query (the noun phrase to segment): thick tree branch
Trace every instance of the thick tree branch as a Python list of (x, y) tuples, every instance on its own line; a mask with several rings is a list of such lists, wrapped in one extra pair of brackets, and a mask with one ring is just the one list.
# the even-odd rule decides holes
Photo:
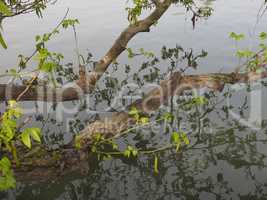
[[(77, 85), (73, 84), (70, 86), (66, 86), (64, 90), (64, 88), (53, 88), (45, 86), (33, 86), (29, 88), (27, 86), (7, 84), (0, 84), (0, 101), (4, 101), (12, 99), (16, 99), (20, 96), (19, 102), (20, 101), (34, 101), (55, 102), (61, 102), (66, 101), (77, 100), (83, 97), (84, 95), (83, 91)], [(21, 97), (20, 95), (25, 91), (26, 91)]]
[(149, 32), (151, 26), (157, 22), (161, 17), (168, 9), (170, 6), (172, 2), (171, 0), (166, 0), (161, 3), (157, 5), (157, 6), (154, 10), (149, 16), (144, 19), (139, 21), (134, 24), (130, 24), (120, 35), (116, 40), (104, 57), (99, 60), (95, 67), (95, 71), (91, 72), (84, 78), (81, 79), (76, 83), (80, 86), (85, 90), (87, 89), (92, 90), (95, 86), (96, 82), (100, 79), (103, 74), (107, 69), (110, 64), (125, 50), (129, 41), (137, 34), (141, 32)]
[[(83, 95), (89, 92), (94, 89), (96, 83), (101, 77), (108, 67), (126, 48), (128, 43), (137, 33), (144, 32), (148, 32), (150, 27), (157, 22), (170, 6), (171, 4), (171, 0), (165, 0), (164, 2), (160, 3), (150, 15), (143, 20), (138, 21), (136, 24), (131, 24), (122, 32), (113, 45), (106, 54), (96, 65), (94, 71), (87, 74), (84, 67), (80, 67), (79, 76), (79, 80), (72, 84), (68, 87), (62, 88), (52, 88), (39, 86), (33, 87), (26, 92), (20, 99), (22, 101), (32, 101), (36, 100), (41, 101), (55, 102), (62, 101), (67, 101), (79, 99)], [(0, 87), (0, 101), (11, 99), (16, 99), (28, 86), (8, 85), (2, 84)]]
[[(0, 84), (0, 101), (4, 101), (10, 99), (16, 99), (27, 89), (27, 92), (22, 95), (19, 100), (22, 101), (33, 101), (56, 102), (61, 102), (68, 101), (77, 100), (81, 99), (84, 95), (84, 91), (80, 87), (75, 84), (68, 84), (62, 88), (52, 88), (45, 86), (32, 86), (31, 88), (27, 88), (28, 86)], [(216, 90), (220, 90), (226, 83), (232, 84), (240, 82), (246, 82), (256, 80), (267, 77), (267, 72), (260, 73), (250, 72), (248, 73), (214, 73), (199, 75), (189, 75), (183, 76), (180, 83), (183, 87), (196, 88), (208, 87)], [(164, 80), (161, 85), (162, 88), (166, 87)], [(162, 91), (167, 91), (166, 89), (162, 89)]]
[[(214, 73), (202, 75), (190, 75), (182, 76), (178, 71), (171, 74), (166, 80), (162, 81), (159, 87), (152, 90), (141, 100), (136, 101), (127, 108), (135, 106), (140, 112), (149, 113), (157, 110), (160, 106), (162, 104), (167, 102), (169, 98), (175, 95), (181, 95), (185, 90), (189, 90), (197, 88), (202, 88), (206, 87), (213, 90), (218, 91), (222, 91), (225, 84), (247, 83), (253, 81), (259, 80), (267, 77), (267, 71), (260, 73), (253, 72), (245, 73)], [(113, 116), (104, 118), (88, 125), (88, 127), (82, 131), (79, 137), (82, 145), (85, 146), (90, 145), (91, 141), (95, 134), (101, 133), (106, 138), (118, 136), (135, 123), (134, 119), (126, 112), (120, 112), (112, 114)]]
[[(166, 102), (171, 96), (177, 95), (181, 95), (184, 91), (189, 89), (207, 87), (211, 89), (221, 91), (225, 84), (245, 83), (262, 79), (267, 77), (267, 71), (260, 74), (253, 72), (239, 74), (235, 73), (225, 74), (227, 73), (217, 73), (201, 75), (192, 75), (182, 76), (180, 72), (174, 72), (165, 80), (161, 82), (160, 86), (151, 90), (143, 99), (135, 101), (134, 103), (128, 106), (128, 109), (134, 105), (140, 112), (147, 113), (157, 110), (161, 104)], [(27, 160), (28, 155), (26, 153), (22, 160), (21, 167), (18, 168), (14, 165), (16, 177), (24, 181), (28, 179), (32, 180), (37, 177), (39, 182), (41, 177), (45, 180), (56, 177), (59, 177), (67, 173), (76, 172), (87, 173), (89, 169), (88, 162), (88, 154), (83, 151), (79, 151), (72, 146), (74, 140), (71, 145), (68, 145), (56, 152), (60, 156), (58, 160), (54, 160), (54, 153), (46, 151), (45, 148), (42, 149), (44, 156), (37, 159), (33, 159), (29, 158), (30, 161)], [(101, 120), (98, 120), (88, 125), (89, 126), (80, 133), (79, 137), (82, 147), (86, 149), (90, 145), (95, 134), (101, 133), (105, 138), (113, 138), (118, 137), (127, 132), (126, 130), (136, 123), (134, 119), (126, 112), (116, 112), (111, 117), (107, 117)]]

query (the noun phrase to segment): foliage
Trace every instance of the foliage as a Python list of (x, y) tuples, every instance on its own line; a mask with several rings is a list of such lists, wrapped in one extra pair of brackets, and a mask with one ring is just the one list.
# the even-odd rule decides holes
[(25, 144), (23, 145), (27, 146), (30, 150), (32, 145), (31, 142), (31, 138), (35, 141), (39, 143), (41, 143), (41, 133), (39, 128), (27, 128), (21, 133), (20, 137), (21, 135), (21, 141)]
[(79, 24), (79, 23), (78, 19), (65, 19), (64, 21), (63, 19), (62, 26), (62, 27), (66, 29), (71, 26), (72, 27), (73, 27), (78, 24)]
[[(28, 1), (16, 0), (0, 0), (0, 26), (1, 28), (1, 23), (4, 18), (14, 16), (31, 12), (35, 12), (38, 17), (42, 17), (42, 12), (46, 7), (47, 3), (51, 0), (32, 0)], [(6, 44), (2, 35), (0, 31), (0, 45), (5, 49), (7, 49), (7, 44)]]
[(185, 145), (189, 145), (190, 141), (189, 143), (189, 140), (184, 132), (180, 131), (176, 132), (173, 132), (171, 136), (171, 141), (176, 147), (176, 149), (177, 153), (180, 149), (182, 143), (187, 144)]
[[(6, 152), (12, 154), (12, 158), (17, 165), (19, 165), (19, 158), (18, 158), (16, 145), (19, 141), (29, 148), (31, 148), (31, 137), (35, 141), (39, 143), (41, 142), (41, 132), (39, 128), (26, 128), (21, 133), (18, 129), (17, 121), (22, 115), (22, 110), (14, 100), (8, 101), (8, 107), (5, 113), (1, 116), (0, 129), (0, 145), (2, 153)], [(11, 165), (8, 157), (3, 157), (0, 163), (0, 168), (2, 171), (2, 176), (0, 176), (0, 190), (15, 186), (15, 182), (14, 178), (12, 174)]]
[(0, 3), (0, 12), (3, 16), (4, 15), (10, 16), (12, 13), (7, 5), (1, 0)]
[(143, 13), (141, 12), (145, 9), (151, 9), (153, 7), (148, 0), (132, 0), (132, 2), (134, 5), (132, 8), (128, 7), (126, 9), (128, 12), (128, 21), (132, 24), (133, 24), (137, 23), (138, 19), (138, 17)]
[(53, 83), (56, 87), (56, 83), (55, 79), (54, 74), (57, 70), (57, 69), (60, 65), (60, 61), (65, 57), (60, 53), (54, 52), (50, 52), (46, 47), (46, 43), (50, 41), (52, 37), (59, 33), (59, 27), (62, 26), (62, 28), (66, 29), (71, 26), (72, 27), (76, 26), (74, 25), (78, 23), (79, 23), (77, 19), (73, 20), (74, 19), (65, 19), (60, 22), (60, 23), (52, 32), (46, 33), (41, 36), (39, 35), (36, 36), (36, 46), (37, 56), (35, 57), (38, 62), (39, 70), (48, 74), (49, 74), (49, 78)]
[(238, 34), (234, 32), (231, 32), (229, 35), (229, 37), (236, 41), (239, 41), (245, 38), (245, 35), (241, 33), (242, 34)]
[[(149, 0), (133, 0), (130, 2), (134, 5), (131, 7), (127, 7), (126, 10), (128, 13), (128, 20), (130, 24), (134, 24), (138, 23), (138, 19), (142, 14), (144, 10), (150, 10), (158, 6), (164, 2), (156, 0), (157, 1)], [(209, 17), (212, 13), (213, 9), (211, 7), (205, 6), (198, 6), (196, 5), (196, 1), (192, 0), (172, 0), (172, 3), (176, 4), (180, 4), (185, 7), (186, 11), (190, 11), (193, 13), (192, 22), (194, 27), (196, 22), (198, 18), (207, 17)], [(155, 24), (157, 23), (156, 21)]]
[(155, 57), (154, 53), (150, 51), (145, 51), (144, 48), (140, 48), (138, 53), (134, 53), (132, 49), (131, 48), (127, 48), (128, 56), (128, 58), (133, 58), (133, 57), (142, 55), (143, 56), (146, 58), (151, 58)]
[(188, 101), (183, 104), (183, 105), (186, 109), (190, 109), (194, 106), (202, 106), (208, 104), (208, 100), (203, 96), (196, 96), (192, 98)]
[[(160, 152), (173, 149), (178, 153), (182, 152), (182, 147), (190, 144), (188, 136), (184, 131), (178, 129), (169, 133), (170, 142), (161, 146), (147, 149), (141, 148), (130, 144), (123, 148), (120, 148), (116, 141), (115, 137), (108, 139), (104, 138), (103, 134), (99, 133), (94, 136), (91, 151), (96, 154), (99, 158), (110, 158), (113, 156), (122, 156), (128, 159), (135, 159), (139, 156), (144, 155), (151, 155), (154, 159), (154, 171), (157, 175), (159, 172)], [(14, 160), (19, 166), (19, 161), (15, 144), (19, 142), (23, 143), (27, 148), (32, 149), (32, 142), (41, 143), (41, 131), (37, 128), (27, 128), (22, 131), (18, 130), (17, 119), (21, 117), (22, 113), (20, 109), (15, 101), (10, 101), (8, 109), (3, 115), (1, 119), (0, 136), (0, 144), (3, 149), (12, 154)], [(59, 33), (59, 27), (66, 28), (72, 27), (75, 33), (75, 25), (80, 22), (76, 19), (63, 19), (60, 23), (53, 31), (45, 34), (36, 36), (36, 50), (34, 54), (38, 64), (36, 71), (45, 73), (49, 75), (49, 79), (56, 87), (56, 83), (55, 73), (61, 70), (60, 66), (60, 61), (65, 57), (60, 53), (49, 51), (46, 44), (51, 40), (51, 38)], [(187, 52), (177, 45), (175, 48), (169, 49), (162, 47), (162, 60), (170, 60), (171, 66), (171, 72), (178, 64), (179, 59), (186, 60), (186, 68), (181, 70), (183, 73), (187, 67), (197, 68), (197, 59), (208, 55), (204, 50), (197, 56), (193, 56), (193, 50)], [(173, 113), (163, 113), (161, 117), (154, 121), (136, 108), (132, 107), (128, 114), (136, 121), (135, 126), (128, 129), (121, 135), (131, 132), (139, 132), (138, 129), (142, 127), (147, 126), (164, 121), (171, 123), (173, 119)], [(252, 59), (248, 62), (249, 70), (254, 71), (258, 71), (259, 65), (267, 60), (266, 44), (262, 43), (259, 45), (262, 51), (263, 59), (258, 57), (256, 53), (250, 50), (238, 50), (236, 54), (240, 58)], [(4, 156), (0, 162), (0, 168), (2, 177), (0, 177), (0, 189), (6, 189), (15, 186), (15, 181), (12, 172), (10, 159)], [(138, 18), (145, 9), (152, 9), (155, 5), (148, 0), (133, 0), (133, 8), (127, 8), (128, 14), (128, 19), (131, 24), (138, 24)], [(208, 7), (196, 8), (194, 0), (177, 0), (172, 3), (181, 3), (187, 10), (191, 10), (193, 14), (192, 20), (194, 25), (197, 17), (206, 17), (211, 14), (212, 9)], [(191, 99), (181, 104), (181, 109), (188, 109), (197, 108), (196, 112), (199, 116), (198, 107), (209, 105), (209, 100), (203, 96), (195, 96)], [(158, 61), (153, 52), (149, 52), (141, 48), (138, 53), (134, 53), (132, 49), (128, 48), (128, 57), (132, 58), (135, 56), (141, 55), (149, 59), (154, 59), (149, 63), (142, 65), (139, 72), (150, 66), (154, 66)], [(12, 15), (13, 9), (9, 9), (6, 3), (0, 0), (0, 14), (8, 15)], [(242, 34), (237, 34), (233, 32), (229, 36), (236, 41), (240, 41), (246, 37)], [(20, 66), (24, 70), (27, 66), (28, 58), (21, 56)], [(38, 16), (41, 16), (41, 11), (45, 6), (40, 5), (35, 8)], [(75, 144), (77, 148), (81, 148), (81, 139), (76, 136)], [(258, 36), (262, 42), (267, 38), (267, 33), (262, 33)], [(0, 34), (0, 42), (2, 46), (6, 48), (6, 44)], [(19, 76), (17, 71), (13, 69), (12, 73), (14, 77)], [(159, 71), (154, 68), (156, 73)], [(151, 77), (151, 81), (155, 80)]]
[[(262, 67), (266, 64), (267, 60), (267, 46), (265, 42), (266, 42), (267, 37), (267, 33), (263, 32), (261, 32), (260, 34), (259, 32), (258, 38), (260, 43), (259, 43), (257, 51), (252, 50), (248, 49), (237, 49), (236, 54), (236, 56), (240, 59), (238, 60), (245, 59), (246, 59), (245, 66), (246, 67), (245, 71), (248, 72), (255, 72), (260, 73), (264, 70), (263, 69)], [(244, 39), (245, 39), (245, 35), (241, 33), (242, 34), (238, 34), (234, 32), (231, 32), (229, 36), (232, 39), (236, 42), (240, 41)]]
[(7, 157), (3, 157), (0, 161), (0, 171), (2, 175), (0, 177), (0, 191), (9, 189), (10, 188), (14, 188), (16, 183), (14, 178), (13, 173), (11, 169), (11, 164), (8, 158)]
[[(12, 100), (8, 102), (8, 107), (5, 113), (2, 114), (0, 124), (0, 141), (1, 153), (11, 153), (12, 159), (18, 167), (20, 164), (19, 159), (19, 155), (17, 155), (17, 149), (16, 145), (19, 142), (25, 145), (28, 149), (32, 149), (32, 142), (34, 141), (41, 144), (41, 130), (35, 127), (27, 128), (20, 130), (22, 128), (17, 124), (17, 120), (22, 117), (22, 110), (18, 105), (16, 101)], [(15, 78), (20, 78), (23, 74), (22, 70), (27, 68), (27, 64), (32, 57), (38, 62), (38, 67), (37, 71), (42, 72), (48, 74), (48, 78), (56, 87), (56, 82), (54, 76), (60, 66), (60, 62), (63, 58), (63, 55), (60, 53), (52, 52), (47, 49), (46, 45), (53, 37), (59, 33), (59, 28), (61, 27), (65, 29), (69, 27), (73, 27), (74, 29), (75, 24), (79, 23), (77, 19), (66, 19), (64, 18), (55, 29), (50, 32), (46, 33), (42, 35), (37, 35), (35, 39), (36, 41), (36, 49), (31, 57), (25, 57), (21, 55), (20, 56), (19, 70), (11, 69), (9, 74)], [(15, 187), (15, 180), (12, 173), (10, 157), (3, 157), (0, 164), (0, 170), (2, 170), (0, 181), (0, 190), (5, 190), (11, 187)], [(0, 5), (2, 13), (4, 12), (2, 7)], [(8, 9), (8, 7), (6, 6), (3, 8)]]
[(0, 143), (2, 147), (4, 145), (11, 153), (13, 147), (12, 143), (16, 136), (16, 131), (17, 125), (16, 121), (20, 116), (21, 118), (22, 113), (21, 109), (20, 109), (15, 101), (9, 101), (9, 103), (7, 111), (3, 114), (1, 118), (0, 135)]
[[(33, 58), (38, 63), (37, 66), (38, 68), (33, 70), (39, 73), (39, 72), (43, 73), (47, 75), (47, 80), (43, 80), (42, 82), (46, 82), (44, 83), (51, 82), (56, 88), (57, 84), (57, 80), (56, 75), (58, 73), (62, 73), (65, 69), (62, 68), (61, 62), (64, 57), (61, 53), (55, 52), (50, 51), (47, 47), (47, 43), (52, 40), (53, 37), (60, 33), (60, 28), (66, 29), (70, 27), (74, 27), (75, 25), (79, 23), (77, 19), (66, 19), (66, 15), (63, 20), (50, 32), (45, 33), (41, 35), (36, 35), (35, 39), (36, 43), (35, 46), (35, 50), (32, 55), (28, 57), (21, 55), (19, 56), (20, 60), (19, 64), (19, 68), (18, 70), (14, 69), (9, 70), (10, 75), (14, 77), (15, 78), (22, 78), (22, 77), (25, 73), (21, 72), (27, 68), (29, 61)], [(37, 79), (38, 84), (42, 85), (41, 80), (40, 83)]]
[(27, 1), (17, 0), (1, 0), (1, 4), (4, 4), (12, 13), (6, 14), (8, 13), (3, 13), (2, 18), (3, 18), (7, 17), (11, 15), (14, 16), (31, 12), (35, 12), (38, 17), (42, 17), (42, 12), (46, 7), (48, 2), (49, 4), (50, 0), (31, 0)]
[(147, 117), (142, 116), (140, 112), (139, 112), (137, 108), (134, 107), (133, 106), (129, 112), (129, 115), (133, 117), (135, 119), (136, 123), (141, 125), (148, 124), (149, 122), (149, 118)]
[[(10, 16), (12, 13), (7, 5), (1, 0), (0, 1), (0, 16), (3, 15)], [(3, 48), (7, 49), (7, 46), (5, 42), (1, 33), (0, 31), (0, 44)], [(0, 21), (0, 28), (1, 26), (1, 19)]]
[[(189, 145), (190, 143), (189, 139), (185, 132), (180, 130), (178, 131), (174, 131), (170, 136), (170, 143), (166, 144), (162, 146), (151, 149), (145, 149), (134, 147), (136, 146), (129, 145), (124, 149), (120, 149), (118, 144), (115, 141), (116, 137), (106, 139), (100, 132), (94, 135), (92, 144), (91, 148), (91, 152), (97, 155), (98, 159), (109, 159), (113, 156), (121, 156), (127, 159), (135, 159), (143, 155), (150, 155), (154, 156), (154, 171), (157, 175), (159, 172), (158, 166), (159, 164), (159, 153), (163, 151), (169, 150), (175, 148), (177, 153), (179, 152), (180, 148), (184, 145)], [(136, 125), (122, 133), (119, 135), (121, 136), (126, 133), (132, 132), (138, 130), (138, 128), (145, 126), (149, 126), (155, 123), (158, 123), (162, 121), (170, 122), (173, 116), (171, 113), (165, 112), (162, 117), (154, 121), (148, 119), (143, 123), (139, 123), (140, 119), (142, 119), (141, 114), (136, 108), (132, 108), (129, 112), (129, 115), (136, 120)], [(81, 147), (79, 135), (76, 138), (76, 147), (79, 148)], [(111, 151), (110, 149), (111, 146)]]

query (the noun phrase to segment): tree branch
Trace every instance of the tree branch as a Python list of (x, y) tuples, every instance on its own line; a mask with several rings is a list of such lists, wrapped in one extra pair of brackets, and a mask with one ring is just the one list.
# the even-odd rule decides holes
[[(215, 73), (200, 75), (188, 75), (182, 76), (180, 72), (176, 71), (170, 75), (167, 79), (161, 82), (160, 86), (152, 90), (141, 100), (137, 100), (132, 104), (128, 106), (128, 110), (131, 107), (136, 107), (140, 112), (145, 113), (149, 113), (155, 111), (159, 108), (161, 104), (165, 103), (171, 97), (175, 95), (181, 95), (184, 91), (193, 89), (198, 88), (202, 88), (206, 87), (213, 90), (218, 91), (222, 91), (225, 85), (226, 84), (247, 83), (251, 81), (259, 80), (267, 77), (267, 71), (260, 73), (253, 72), (245, 73)], [(101, 120), (98, 120), (88, 125), (80, 134), (79, 138), (82, 146), (88, 146), (92, 142), (92, 138), (97, 134), (101, 133), (105, 138), (115, 137), (120, 136), (121, 133), (126, 130), (132, 125), (136, 123), (134, 119), (126, 112), (116, 112), (111, 117), (107, 117)]]
[[(80, 66), (79, 75), (79, 79), (74, 83), (70, 84), (69, 88), (66, 87), (62, 88), (53, 88), (42, 86), (36, 86), (30, 89), (22, 96), (21, 95), (20, 101), (34, 101), (34, 100), (51, 102), (66, 101), (75, 100), (88, 93), (94, 89), (96, 83), (101, 77), (108, 67), (126, 48), (128, 43), (137, 33), (144, 32), (148, 32), (150, 27), (157, 22), (166, 11), (172, 3), (171, 0), (166, 0), (159, 5), (158, 5), (150, 15), (144, 19), (139, 21), (135, 24), (130, 25), (122, 32), (113, 45), (109, 50), (104, 57), (99, 60), (95, 67), (95, 70), (87, 74), (84, 67)], [(16, 99), (28, 86), (9, 85), (1, 84), (0, 87), (0, 101), (11, 99)]]
[(104, 57), (99, 60), (95, 67), (95, 71), (91, 72), (84, 78), (80, 79), (77, 83), (84, 90), (92, 90), (95, 86), (96, 82), (100, 79), (103, 74), (107, 69), (110, 64), (125, 50), (129, 41), (137, 34), (141, 32), (149, 32), (151, 26), (157, 22), (161, 17), (168, 9), (170, 6), (172, 2), (171, 0), (165, 0), (157, 6), (154, 10), (149, 16), (144, 19), (139, 21), (134, 24), (130, 24), (120, 35), (116, 40), (112, 46), (105, 55)]

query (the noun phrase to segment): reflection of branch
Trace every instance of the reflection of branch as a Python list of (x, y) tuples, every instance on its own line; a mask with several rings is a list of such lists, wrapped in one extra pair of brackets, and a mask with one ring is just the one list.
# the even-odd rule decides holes
[(24, 91), (23, 90), (21, 94), (19, 94), (19, 95), (16, 99), (16, 101), (20, 101), (20, 100), (28, 91), (33, 85), (34, 81), (36, 81), (38, 77), (38, 75), (37, 75), (33, 76), (33, 77), (30, 81), (26, 87)]
[[(179, 87), (183, 87), (183, 90), (197, 88), (201, 88), (206, 87), (215, 90), (222, 90), (225, 84), (246, 83), (250, 81), (254, 81), (262, 79), (267, 77), (267, 71), (260, 73), (253, 72), (243, 73), (214, 73), (199, 75), (186, 75), (182, 77)], [(71, 85), (65, 88), (52, 88), (46, 85), (42, 86), (35, 86), (29, 89), (20, 99), (20, 101), (32, 101), (57, 102), (69, 101), (74, 100), (78, 100), (85, 95), (80, 87), (75, 84), (71, 84)], [(7, 99), (15, 99), (28, 87), (23, 85), (0, 84), (0, 101), (3, 101)], [(178, 78), (177, 76), (178, 71), (167, 80), (163, 81), (160, 86), (163, 92), (171, 92), (166, 90), (167, 82), (171, 82)], [(149, 94), (152, 96), (160, 95), (160, 91), (154, 89), (152, 93), (159, 93), (157, 94)], [(163, 98), (168, 97), (164, 94)], [(177, 83), (172, 83), (174, 84), (178, 87)], [(151, 106), (155, 106), (152, 103)]]
[[(129, 108), (134, 106), (141, 112), (147, 113), (155, 111), (159, 108), (161, 104), (165, 102), (171, 97), (175, 95), (181, 95), (185, 90), (197, 88), (201, 88), (206, 87), (216, 91), (222, 91), (225, 84), (246, 83), (267, 77), (267, 70), (266, 72), (259, 74), (255, 72), (243, 73), (238, 74), (234, 73), (226, 74), (228, 73), (217, 73), (201, 75), (187, 75), (183, 76), (178, 72), (174, 72), (165, 80), (161, 82), (160, 87), (152, 90), (141, 100), (136, 101), (127, 108)], [(90, 143), (93, 136), (98, 133), (102, 134), (107, 138), (118, 135), (127, 129), (133, 124), (135, 123), (131, 116), (125, 112), (121, 112), (117, 113), (114, 113), (112, 117), (105, 118), (101, 120), (96, 121), (88, 126), (87, 128), (82, 131), (80, 136), (82, 141), (86, 144), (88, 142)]]

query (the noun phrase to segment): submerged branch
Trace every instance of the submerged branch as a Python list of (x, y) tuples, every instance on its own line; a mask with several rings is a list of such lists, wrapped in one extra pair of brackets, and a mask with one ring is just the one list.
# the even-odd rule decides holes
[[(141, 100), (136, 101), (127, 108), (136, 107), (140, 112), (148, 114), (148, 113), (156, 111), (161, 105), (167, 102), (169, 98), (175, 95), (181, 95), (184, 91), (194, 89), (207, 87), (206, 88), (221, 92), (226, 84), (247, 83), (253, 81), (259, 80), (267, 77), (267, 71), (260, 73), (253, 72), (245, 73), (214, 73), (202, 75), (187, 75), (183, 76), (178, 71), (171, 74), (166, 80), (162, 81), (159, 87), (152, 90)], [(101, 120), (98, 120), (88, 125), (81, 133), (79, 137), (81, 141), (82, 145), (87, 146), (91, 143), (95, 135), (101, 133), (106, 138), (118, 136), (136, 122), (127, 112), (117, 112), (119, 113), (114, 113), (111, 117), (107, 117)]]

